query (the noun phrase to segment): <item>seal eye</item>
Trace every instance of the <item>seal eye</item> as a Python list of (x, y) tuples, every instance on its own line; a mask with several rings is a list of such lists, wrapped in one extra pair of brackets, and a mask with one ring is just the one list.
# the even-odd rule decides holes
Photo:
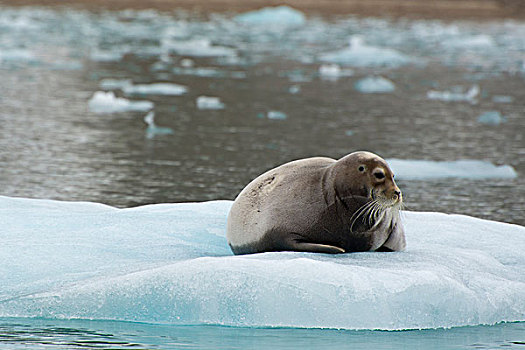
[(383, 179), (385, 178), (385, 174), (383, 172), (377, 171), (379, 172), (375, 172), (374, 175), (377, 179)]
[(365, 170), (365, 167), (361, 165), (361, 167), (360, 165), (358, 169), (361, 173), (362, 172)]

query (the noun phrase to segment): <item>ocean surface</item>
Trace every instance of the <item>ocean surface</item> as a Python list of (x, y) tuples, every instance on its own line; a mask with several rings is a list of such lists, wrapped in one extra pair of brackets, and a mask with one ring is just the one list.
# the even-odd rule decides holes
[[(356, 150), (369, 150), (392, 162), (408, 210), (456, 213), (525, 226), (525, 86), (525, 22), (515, 20), (461, 21), (308, 16), (288, 8), (245, 15), (207, 13), (142, 11), (94, 12), (64, 7), (0, 7), (0, 196), (96, 202), (122, 208), (151, 204), (232, 199), (255, 176), (287, 161), (316, 155), (337, 158)], [(523, 348), (523, 323), (402, 331), (342, 330), (182, 325), (51, 318), (34, 316), (0, 319), (0, 345), (9, 348), (278, 348), (318, 348), (327, 343), (356, 348), (454, 348)], [(0, 288), (3, 305), (13, 296)], [(153, 111), (148, 126), (143, 117)], [(7, 276), (17, 272), (0, 269)]]

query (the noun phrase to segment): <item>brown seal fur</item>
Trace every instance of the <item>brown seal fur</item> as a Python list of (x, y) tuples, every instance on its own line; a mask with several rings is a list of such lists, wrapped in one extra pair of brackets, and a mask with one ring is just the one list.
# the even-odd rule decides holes
[(338, 253), (364, 251), (399, 251), (405, 249), (405, 240), (403, 228), (399, 216), (399, 210), (402, 200), (401, 192), (394, 181), (393, 174), (385, 161), (375, 154), (368, 152), (354, 152), (338, 160), (321, 157), (310, 158), (290, 162), (268, 171), (255, 179), (244, 188), (235, 200), (228, 216), (227, 231), (228, 242), (234, 254), (246, 254), (273, 251), (298, 251), (328, 253)]

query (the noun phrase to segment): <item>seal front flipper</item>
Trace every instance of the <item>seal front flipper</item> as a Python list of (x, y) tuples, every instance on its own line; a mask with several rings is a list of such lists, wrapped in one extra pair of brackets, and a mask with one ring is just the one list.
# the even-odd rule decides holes
[(301, 235), (294, 234), (293, 236), (291, 235), (287, 242), (290, 250), (304, 252), (324, 253), (331, 254), (338, 254), (345, 253), (344, 249), (334, 246), (325, 244), (313, 243), (304, 241), (304, 239)]

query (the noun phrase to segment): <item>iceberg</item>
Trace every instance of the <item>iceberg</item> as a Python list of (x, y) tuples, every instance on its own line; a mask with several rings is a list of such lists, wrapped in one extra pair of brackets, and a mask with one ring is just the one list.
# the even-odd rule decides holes
[(478, 118), (478, 122), (482, 124), (491, 125), (496, 126), (494, 125), (499, 125), (506, 122), (506, 118), (504, 116), (503, 117), (499, 111), (489, 111), (482, 113)]
[(270, 25), (293, 26), (303, 25), (307, 19), (303, 13), (288, 6), (282, 5), (284, 6), (271, 7), (267, 7), (257, 10), (248, 12), (235, 16), (236, 21), (244, 24), (255, 25)]
[(387, 79), (380, 76), (368, 76), (356, 82), (354, 86), (357, 91), (364, 93), (387, 93), (395, 91), (395, 86), (393, 82)]
[(131, 101), (127, 99), (119, 97), (116, 97), (113, 92), (96, 91), (88, 102), (88, 106), (90, 111), (100, 114), (109, 113), (132, 111), (148, 111), (153, 109), (154, 104), (150, 101)]
[(199, 96), (196, 100), (196, 105), (198, 109), (224, 109), (225, 107), (224, 103), (222, 103), (218, 97), (203, 96)]
[(506, 179), (517, 178), (517, 171), (510, 165), (505, 165), (497, 166), (489, 162), (477, 160), (438, 161), (416, 160), (388, 159), (387, 162), (394, 173), (397, 179), (427, 179), (450, 178), (483, 179), (497, 178)]
[(463, 101), (473, 103), (473, 104), (477, 103), (477, 98), (480, 92), (480, 88), (479, 85), (473, 85), (470, 89), (465, 92), (461, 91), (441, 91), (431, 90), (427, 92), (427, 98), (433, 100), (437, 100), (451, 102), (459, 102)]
[(328, 62), (357, 67), (377, 67), (381, 66), (388, 67), (397, 67), (408, 64), (414, 60), (404, 54), (393, 49), (370, 46), (364, 43), (363, 38), (359, 36), (353, 36), (350, 40), (350, 46), (346, 48), (323, 54), (319, 57), (321, 61)]
[(152, 84), (137, 84), (135, 85), (131, 84), (127, 84), (122, 86), (122, 91), (127, 95), (170, 95), (175, 96), (184, 94), (187, 92), (187, 88), (182, 85), (170, 83), (154, 83)]
[(525, 227), (479, 219), (467, 216), (425, 212), (402, 212), (408, 242), (407, 251), (395, 253), (360, 253), (336, 255), (290, 252), (278, 252), (239, 256), (232, 255), (225, 238), (226, 220), (232, 201), (216, 201), (197, 203), (158, 204), (126, 209), (118, 209), (98, 203), (58, 201), (0, 197), (0, 220), (2, 224), (0, 254), (0, 317), (32, 317), (62, 319), (114, 320), (181, 325), (210, 324), (234, 326), (402, 330), (488, 324), (525, 320)]

